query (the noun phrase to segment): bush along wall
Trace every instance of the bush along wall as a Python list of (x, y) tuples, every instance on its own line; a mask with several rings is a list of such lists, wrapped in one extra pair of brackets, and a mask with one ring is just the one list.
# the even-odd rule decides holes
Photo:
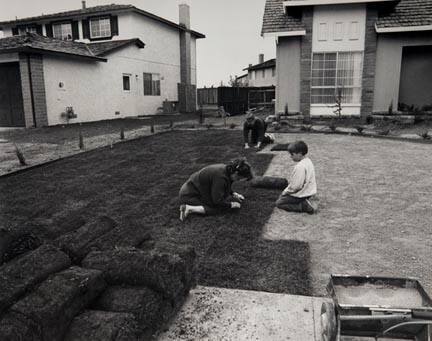
[(195, 285), (195, 252), (192, 247), (166, 243), (154, 243), (144, 227), (134, 226), (121, 226), (105, 215), (86, 222), (79, 219), (69, 221), (54, 231), (39, 225), (31, 224), (13, 232), (0, 228), (0, 340), (86, 340), (142, 340), (150, 337), (169, 320), (181, 306), (190, 289)]

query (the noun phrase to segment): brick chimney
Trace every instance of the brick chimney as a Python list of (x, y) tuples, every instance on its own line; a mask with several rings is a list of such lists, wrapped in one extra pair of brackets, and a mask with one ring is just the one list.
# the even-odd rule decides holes
[(263, 63), (264, 61), (264, 54), (259, 54), (259, 64)]
[(188, 29), (190, 29), (190, 8), (188, 4), (184, 1), (181, 1), (179, 5), (179, 24), (187, 28)]
[(185, 30), (180, 30), (180, 82), (178, 86), (179, 108), (181, 112), (194, 112), (196, 109), (196, 86), (192, 85), (191, 58), (191, 44), (192, 40), (190, 31), (190, 9), (185, 0), (182, 0), (179, 4), (179, 25), (185, 28)]
[(86, 1), (82, 1), (82, 9), (86, 9)]

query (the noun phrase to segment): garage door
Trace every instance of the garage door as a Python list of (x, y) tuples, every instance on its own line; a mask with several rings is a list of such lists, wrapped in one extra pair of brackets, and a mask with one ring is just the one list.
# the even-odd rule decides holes
[(23, 104), (20, 74), (18, 63), (5, 63), (0, 65), (0, 127), (14, 127), (25, 126)]
[(425, 105), (432, 105), (432, 46), (412, 46), (412, 47), (403, 47), (401, 74), (399, 98), (399, 102), (420, 108)]

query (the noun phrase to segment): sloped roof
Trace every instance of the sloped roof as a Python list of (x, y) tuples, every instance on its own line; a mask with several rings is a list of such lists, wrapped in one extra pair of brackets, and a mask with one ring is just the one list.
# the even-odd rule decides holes
[(98, 42), (91, 43), (87, 44), (87, 46), (92, 53), (97, 56), (101, 56), (123, 47), (133, 44), (137, 45), (139, 48), (143, 48), (145, 45), (140, 39), (136, 38), (132, 39), (122, 40), (117, 40)]
[(101, 15), (121, 12), (130, 11), (135, 12), (181, 30), (190, 32), (198, 38), (205, 38), (204, 34), (191, 30), (187, 29), (183, 26), (175, 23), (163, 18), (129, 4), (122, 5), (116, 4), (111, 4), (109, 5), (105, 5), (89, 7), (80, 9), (41, 15), (39, 16), (30, 17), (7, 21), (0, 22), (0, 26), (11, 25), (22, 25), (40, 21), (40, 22), (54, 20), (69, 19), (85, 17), (89, 15)]
[[(377, 28), (396, 27), (402, 27), (421, 26), (432, 25), (432, 0), (401, 0), (395, 3), (395, 7), (391, 8), (387, 7), (387, 11), (380, 13), (376, 24)], [(304, 29), (300, 19), (289, 15), (289, 8), (286, 15), (283, 4), (284, 0), (266, 0), (265, 9), (263, 19), (262, 34), (266, 33), (281, 32), (299, 31)]]
[(383, 16), (380, 16), (376, 23), (377, 28), (396, 27), (400, 27), (421, 26), (432, 25), (432, 0), (401, 0), (390, 12)]
[(268, 68), (275, 67), (276, 63), (276, 61), (275, 59), (271, 59), (261, 63), (257, 64), (244, 69), (242, 70), (250, 70), (248, 71), (263, 69)]
[(264, 12), (262, 30), (262, 34), (266, 33), (281, 32), (295, 31), (299, 31), (306, 30), (300, 19), (289, 15), (285, 13), (283, 4), (284, 0), (266, 0), (265, 8)]
[(0, 53), (15, 52), (27, 52), (31, 51), (36, 52), (45, 52), (57, 54), (67, 55), (102, 61), (106, 61), (106, 59), (99, 57), (92, 53), (86, 44), (72, 41), (65, 41), (58, 39), (51, 38), (32, 33), (27, 33), (24, 35), (20, 35), (8, 37), (0, 39)]
[(73, 41), (67, 41), (43, 36), (33, 33), (27, 33), (24, 35), (20, 35), (8, 37), (0, 39), (0, 53), (19, 52), (33, 52), (53, 54), (61, 54), (61, 55), (78, 57), (102, 61), (106, 61), (106, 58), (102, 57), (113, 51), (127, 46), (133, 44), (137, 45), (140, 49), (146, 45), (138, 38), (123, 40), (118, 40), (93, 43), (84, 43)]

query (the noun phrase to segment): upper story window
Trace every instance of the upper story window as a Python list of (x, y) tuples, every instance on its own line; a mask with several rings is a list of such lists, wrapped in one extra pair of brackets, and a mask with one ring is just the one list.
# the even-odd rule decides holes
[(71, 23), (61, 23), (59, 24), (54, 24), (52, 25), (53, 33), (53, 37), (58, 39), (65, 40), (73, 40), (72, 27)]
[(27, 27), (20, 27), (19, 30), (19, 34), (21, 35), (27, 33), (25, 32), (32, 33), (37, 33), (37, 28), (35, 27), (29, 26)]
[(262, 72), (262, 78), (265, 78), (265, 69), (263, 69)]
[(273, 78), (276, 74), (276, 69), (274, 66), (272, 69), (272, 76)]
[(91, 19), (90, 22), (90, 38), (96, 38), (111, 37), (111, 31), (110, 18), (99, 18), (95, 19)]

